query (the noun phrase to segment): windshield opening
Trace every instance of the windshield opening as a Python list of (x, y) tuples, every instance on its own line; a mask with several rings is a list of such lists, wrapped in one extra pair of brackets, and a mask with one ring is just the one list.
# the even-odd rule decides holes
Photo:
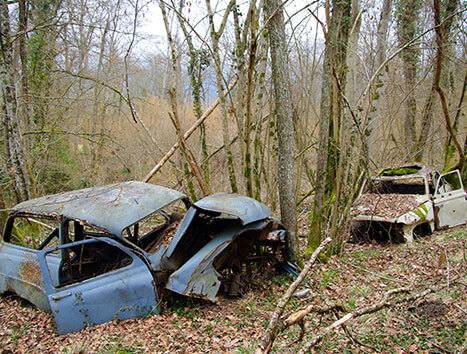
[(370, 179), (365, 187), (364, 193), (379, 194), (405, 194), (426, 195), (426, 188), (425, 179), (421, 177), (410, 177), (412, 178), (400, 179), (381, 180), (379, 179)]

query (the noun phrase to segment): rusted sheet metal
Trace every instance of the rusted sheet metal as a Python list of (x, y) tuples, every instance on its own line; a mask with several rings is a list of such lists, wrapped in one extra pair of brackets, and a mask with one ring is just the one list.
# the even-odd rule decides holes
[[(158, 287), (164, 287), (178, 293), (215, 301), (222, 282), (232, 285), (230, 277), (234, 271), (231, 264), (227, 262), (230, 257), (246, 257), (254, 248), (256, 241), (269, 250), (268, 257), (283, 257), (281, 240), (270, 240), (266, 237), (272, 229), (284, 229), (280, 222), (270, 218), (271, 212), (268, 207), (251, 198), (223, 193), (210, 196), (191, 206), (175, 232), (176, 224), (172, 217), (167, 217), (167, 222), (144, 234), (138, 238), (122, 237), (123, 230), (134, 224), (135, 236), (139, 221), (174, 202), (182, 199), (187, 207), (191, 205), (184, 194), (159, 186), (132, 181), (100, 187), (91, 188), (43, 197), (21, 203), (12, 209), (4, 234), (4, 240), (0, 240), (0, 293), (11, 290), (42, 309), (50, 310), (54, 316), (59, 335), (116, 319), (125, 319), (143, 316), (151, 311), (156, 313), (159, 299)], [(13, 223), (17, 217), (39, 216), (59, 218), (59, 227), (48, 237), (59, 237), (59, 247), (36, 250), (10, 243)], [(87, 224), (109, 233), (105, 234), (85, 231), (79, 224)], [(66, 238), (72, 220), (76, 235), (72, 242)], [(152, 246), (154, 241), (159, 247), (156, 251)], [(218, 271), (224, 275), (222, 280)]]
[(434, 203), (437, 215), (436, 219), (438, 228), (450, 227), (462, 224), (467, 222), (467, 194), (463, 187), (459, 171), (457, 170), (444, 175), (455, 174), (457, 178), (460, 184), (459, 188), (455, 190), (444, 191), (442, 186), (438, 185), (436, 193), (434, 197)]
[(187, 212), (185, 216), (181, 222), (167, 250), (166, 257), (169, 258), (171, 257), (177, 245), (183, 237), (187, 231), (193, 220), (198, 210), (193, 207), (191, 207)]
[(166, 288), (179, 294), (206, 299), (214, 302), (217, 301), (217, 296), (221, 282), (220, 275), (213, 267), (214, 260), (231, 244), (238, 235), (245, 231), (255, 229), (260, 230), (267, 226), (268, 222), (263, 220), (258, 222), (253, 223), (241, 229), (234, 227), (225, 228), (218, 234), (213, 236), (213, 239), (202, 248), (180, 268), (170, 276)]
[(36, 306), (41, 309), (48, 310), (49, 306), (47, 301), (47, 297), (38, 262), (37, 255), (37, 251), (32, 250), (7, 243), (2, 243), (0, 251), (2, 256), (0, 264), (0, 293), (7, 291), (12, 291), (16, 293), (21, 297), (27, 299)]
[(404, 224), (418, 224), (424, 222), (430, 222), (434, 220), (434, 213), (433, 206), (432, 202), (429, 200), (424, 203), (403, 214), (397, 218), (396, 222)]
[(256, 221), (266, 218), (272, 215), (271, 211), (268, 207), (252, 198), (235, 194), (223, 193), (217, 193), (204, 198), (194, 204), (197, 208), (210, 211), (228, 214), (238, 217), (244, 225)]
[(209, 300), (214, 302), (218, 300), (216, 296), (221, 283), (219, 278), (220, 276), (215, 270), (212, 265), (214, 260), (232, 241), (236, 235), (236, 231), (224, 230), (221, 234), (217, 236), (207, 244), (199, 251), (177, 271), (171, 275), (167, 284), (166, 288), (170, 290), (183, 295), (197, 297)]
[(117, 236), (121, 236), (123, 230), (147, 216), (175, 201), (186, 198), (184, 194), (174, 190), (160, 186), (134, 181), (131, 181), (104, 186), (90, 188), (41, 197), (18, 204), (11, 211), (43, 215), (45, 214), (63, 216), (67, 218), (79, 220), (86, 224), (91, 225)]

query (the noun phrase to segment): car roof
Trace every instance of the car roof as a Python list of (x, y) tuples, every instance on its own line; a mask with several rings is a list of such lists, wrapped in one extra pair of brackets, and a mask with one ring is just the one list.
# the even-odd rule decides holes
[(108, 185), (89, 188), (41, 197), (23, 202), (11, 208), (11, 212), (55, 217), (60, 216), (70, 219), (78, 220), (82, 223), (94, 226), (117, 236), (121, 236), (123, 230), (128, 227), (160, 209), (178, 200), (188, 199), (183, 193), (161, 186), (135, 181), (130, 181)]
[(372, 180), (394, 180), (411, 178), (422, 177), (427, 177), (429, 180), (431, 175), (435, 170), (428, 166), (422, 164), (416, 163), (410, 164), (388, 167), (378, 170), (376, 174), (372, 176)]

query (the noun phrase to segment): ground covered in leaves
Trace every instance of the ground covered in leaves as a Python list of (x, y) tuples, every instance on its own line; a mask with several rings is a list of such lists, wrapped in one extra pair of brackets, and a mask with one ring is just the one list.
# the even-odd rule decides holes
[[(463, 226), (420, 239), (411, 244), (385, 244), (346, 245), (341, 256), (321, 257), (320, 263), (315, 264), (307, 282), (300, 289), (311, 289), (305, 297), (292, 299), (286, 310), (289, 314), (311, 304), (322, 306), (339, 303), (348, 313), (380, 301), (389, 290), (406, 286), (413, 293), (420, 293), (429, 288), (437, 289), (434, 293), (410, 303), (397, 305), (350, 321), (345, 327), (333, 331), (313, 349), (317, 352), (420, 352), (432, 353), (461, 352), (467, 347), (467, 227)], [(268, 274), (262, 280), (255, 283), (250, 291), (241, 299), (222, 298), (217, 305), (179, 298), (165, 300), (163, 313), (145, 318), (104, 324), (58, 337), (51, 314), (37, 309), (13, 295), (0, 296), (0, 353), (17, 352), (60, 352), (73, 353), (96, 352), (232, 352), (249, 353), (254, 351), (278, 300), (293, 280), (287, 275)], [(337, 312), (321, 315), (311, 313), (306, 319), (304, 343), (346, 312)], [(303, 343), (299, 343), (300, 327), (295, 326), (281, 333), (274, 343), (273, 352), (297, 352)]]

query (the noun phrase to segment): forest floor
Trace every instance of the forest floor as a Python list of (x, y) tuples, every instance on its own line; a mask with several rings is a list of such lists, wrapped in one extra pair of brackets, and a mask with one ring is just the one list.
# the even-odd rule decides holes
[[(335, 256), (314, 265), (308, 280), (300, 289), (308, 288), (312, 289), (305, 298), (293, 298), (286, 309), (288, 313), (310, 304), (323, 305), (338, 302), (351, 311), (379, 302), (388, 290), (406, 286), (417, 294), (431, 287), (439, 290), (413, 302), (399, 304), (348, 322), (346, 327), (334, 330), (313, 349), (317, 352), (338, 352), (439, 353), (462, 352), (467, 347), (467, 225), (418, 239), (413, 244), (346, 244), (342, 256)], [(263, 334), (277, 302), (292, 281), (291, 276), (270, 273), (256, 282), (245, 296), (239, 299), (220, 298), (219, 303), (213, 304), (180, 298), (171, 298), (164, 302), (163, 313), (144, 318), (104, 324), (59, 337), (51, 314), (37, 309), (14, 295), (0, 296), (0, 353), (17, 352), (61, 352), (70, 353), (103, 352), (121, 353), (132, 352), (162, 352), (172, 353), (219, 352), (252, 353)], [(295, 326), (281, 333), (274, 342), (273, 351), (280, 353), (296, 352), (302, 345), (344, 313), (323, 315), (311, 314), (306, 318), (306, 332), (303, 342), (297, 343), (301, 328)]]

